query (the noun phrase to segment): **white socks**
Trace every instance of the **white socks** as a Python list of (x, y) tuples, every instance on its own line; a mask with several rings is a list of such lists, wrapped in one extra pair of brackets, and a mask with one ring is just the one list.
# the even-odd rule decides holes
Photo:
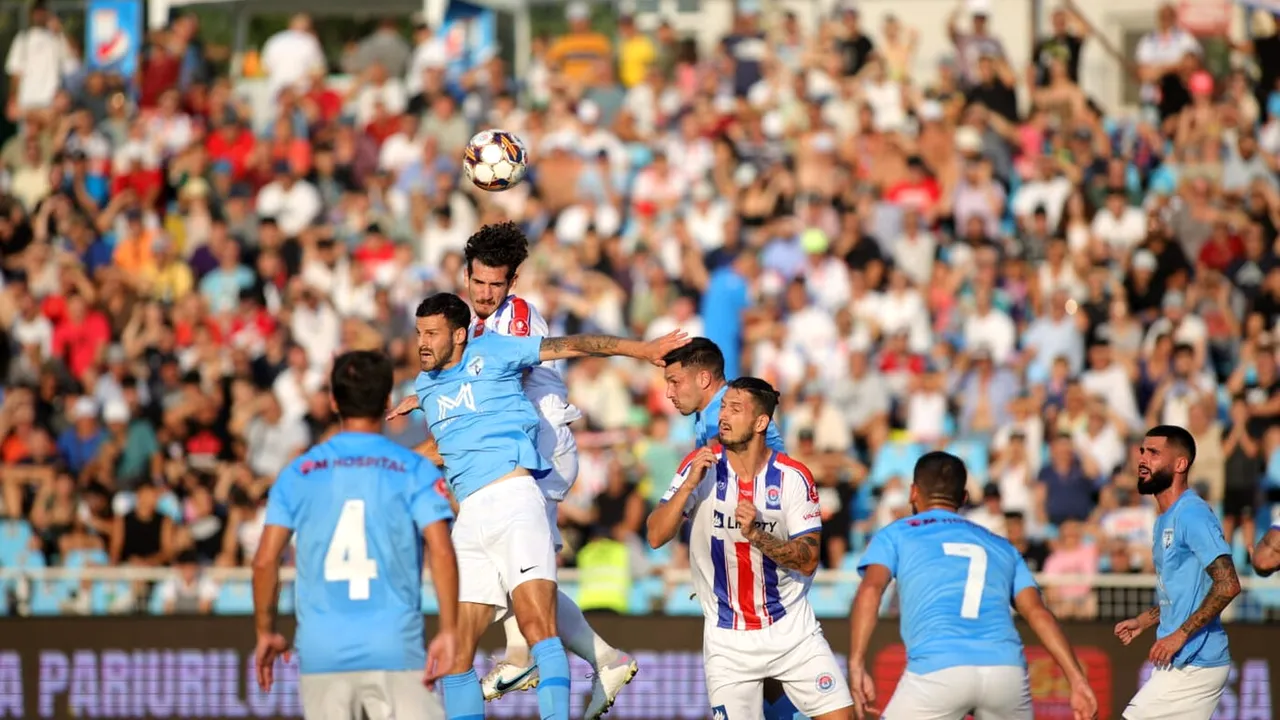
[[(597, 635), (589, 625), (582, 611), (572, 599), (560, 591), (557, 600), (557, 623), (558, 635), (567, 649), (587, 662), (596, 670), (615, 661), (619, 655), (618, 651)], [(529, 647), (520, 630), (514, 614), (508, 614), (503, 623), (507, 641), (506, 661), (521, 667), (526, 667), (530, 664)]]

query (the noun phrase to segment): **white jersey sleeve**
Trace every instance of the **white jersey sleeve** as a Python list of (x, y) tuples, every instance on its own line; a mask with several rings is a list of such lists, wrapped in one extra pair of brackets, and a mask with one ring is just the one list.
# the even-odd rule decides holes
[(817, 489), (809, 469), (801, 463), (783, 454), (778, 454), (775, 463), (783, 469), (782, 492), (782, 504), (783, 520), (787, 539), (793, 539), (801, 535), (820, 531), (822, 527), (821, 511)]
[[(669, 487), (659, 502), (664, 504), (670, 501), (689, 478), (689, 474), (692, 470), (693, 461), (700, 449), (688, 454), (682, 461)], [(699, 503), (708, 496), (707, 483), (703, 482), (689, 497), (682, 512), (687, 516), (691, 515)], [(708, 471), (701, 480), (705, 481), (712, 473)]]
[[(568, 402), (568, 390), (558, 370), (551, 363), (543, 363), (530, 369), (525, 373), (524, 386), (526, 394), (545, 420), (553, 427), (566, 426), (582, 417), (581, 412)], [(476, 323), (472, 332), (473, 337), (488, 332), (517, 337), (544, 337), (550, 334), (549, 326), (546, 320), (531, 303), (515, 295), (509, 295), (494, 313), (482, 323)]]

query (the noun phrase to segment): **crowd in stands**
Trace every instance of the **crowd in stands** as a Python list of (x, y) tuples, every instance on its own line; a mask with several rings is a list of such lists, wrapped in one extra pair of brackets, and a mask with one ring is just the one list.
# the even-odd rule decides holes
[[(1200, 44), (1165, 6), (1134, 56), (1141, 86), (1139, 112), (1099, 106), (1079, 65), (1090, 27), (1067, 6), (1054, 11), (1031, 68), (1013, 67), (981, 8), (947, 18), (955, 51), (918, 75), (916, 17), (865, 27), (855, 6), (812, 28), (792, 16), (743, 15), (713, 48), (623, 17), (608, 35), (591, 28), (589, 7), (570, 4), (566, 35), (534, 39), (529, 65), (519, 80), (497, 55), (452, 76), (446, 44), (422, 21), (408, 37), (389, 22), (330, 62), (303, 15), (264, 44), (259, 71), (274, 100), (256, 115), (205, 54), (195, 16), (183, 15), (148, 38), (138, 85), (83, 67), (77, 46), (40, 4), (8, 52), (9, 116), (20, 128), (0, 149), (0, 313), (4, 385), (0, 419), (0, 569), (117, 564), (181, 569), (164, 586), (139, 596), (128, 584), (7, 588), (0, 606), (15, 612), (208, 611), (228, 601), (204, 568), (243, 565), (254, 553), (272, 478), (303, 449), (336, 430), (325, 389), (330, 358), (343, 349), (386, 347), (407, 389), (417, 368), (411, 311), (427, 293), (464, 290), (460, 249), (480, 224), (513, 218), (533, 242), (515, 289), (543, 312), (555, 334), (590, 332), (653, 337), (677, 327), (713, 339), (726, 354), (726, 375), (760, 375), (784, 393), (778, 420), (790, 453), (813, 469), (823, 510), (825, 568), (849, 570), (870, 533), (907, 513), (911, 464), (927, 449), (948, 448), (966, 458), (972, 478), (970, 518), (1015, 541), (1038, 573), (1150, 573), (1154, 505), (1135, 491), (1135, 442), (1150, 424), (1183, 424), (1199, 443), (1192, 483), (1217, 507), (1241, 554), (1280, 500), (1280, 244), (1280, 43), (1272, 16), (1262, 15), (1216, 76), (1206, 69)], [(637, 533), (692, 443), (692, 421), (675, 413), (654, 368), (591, 358), (562, 368), (580, 410), (581, 477), (561, 512), (571, 566), (575, 550), (602, 536), (631, 546), (636, 582), (684, 559), (643, 551)], [(484, 194), (460, 182), (460, 150), (475, 130), (497, 126), (522, 136), (535, 158), (527, 182), (503, 194)], [(1090, 618), (1099, 599), (1088, 585), (1052, 588), (1055, 610)], [(423, 439), (420, 420), (393, 420), (386, 432), (409, 445)]]

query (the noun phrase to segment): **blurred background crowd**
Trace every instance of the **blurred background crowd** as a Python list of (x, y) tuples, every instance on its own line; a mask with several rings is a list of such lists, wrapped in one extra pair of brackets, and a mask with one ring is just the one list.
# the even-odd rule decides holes
[[(155, 588), (126, 583), (8, 583), (0, 603), (7, 612), (244, 612), (248, 588), (212, 581), (208, 568), (242, 566), (254, 553), (272, 478), (301, 451), (336, 430), (325, 388), (330, 358), (343, 349), (386, 347), (395, 358), (406, 390), (417, 370), (411, 311), (427, 293), (464, 290), (460, 249), (480, 224), (512, 218), (525, 228), (533, 249), (515, 287), (562, 333), (593, 332), (650, 337), (678, 328), (714, 339), (727, 356), (727, 376), (760, 375), (784, 392), (778, 420), (791, 455), (810, 465), (821, 489), (825, 568), (849, 571), (872, 532), (907, 513), (911, 464), (926, 450), (943, 447), (964, 456), (972, 477), (970, 518), (1013, 540), (1038, 573), (1077, 576), (1150, 573), (1154, 505), (1135, 491), (1135, 444), (1149, 424), (1185, 425), (1199, 443), (1193, 485), (1219, 509), (1239, 560), (1280, 503), (1280, 244), (1280, 43), (1271, 14), (1252, 17), (1249, 41), (1228, 42), (1218, 67), (1165, 6), (1129, 61), (1141, 87), (1135, 112), (1100, 106), (1078, 69), (1092, 27), (1069, 5), (1054, 9), (1029, 67), (1013, 67), (980, 2), (931, 17), (892, 18), (870, 28), (851, 5), (809, 27), (790, 14), (741, 13), (719, 44), (697, 44), (666, 24), (644, 29), (625, 16), (601, 33), (586, 6), (568, 5), (566, 33), (536, 38), (520, 78), (495, 56), (456, 78), (445, 74), (445, 45), (425, 22), (385, 23), (350, 44), (333, 67), (304, 15), (266, 41), (252, 68), (271, 93), (266, 113), (240, 98), (189, 14), (150, 36), (137, 82), (82, 68), (77, 43), (40, 4), (8, 51), (10, 137), (0, 150), (0, 372), (5, 379), (0, 417), (0, 568), (175, 565), (179, 571)], [(590, 358), (563, 368), (580, 420), (581, 478), (561, 509), (566, 565), (627, 567), (626, 593), (597, 592), (584, 608), (697, 613), (685, 592), (665, 592), (661, 571), (687, 563), (683, 551), (647, 552), (639, 538), (645, 516), (692, 445), (692, 420), (675, 414), (654, 368)], [(461, 147), (485, 126), (517, 132), (535, 158), (526, 183), (503, 194), (484, 194), (460, 182)], [(1067, 618), (1107, 614), (1105, 593), (1084, 583), (1051, 586), (1050, 601)], [(952, 49), (921, 76), (917, 40), (921, 23), (946, 23)], [(818, 590), (819, 612), (844, 614), (852, 582)], [(423, 439), (420, 420), (395, 420), (386, 431), (408, 445)]]

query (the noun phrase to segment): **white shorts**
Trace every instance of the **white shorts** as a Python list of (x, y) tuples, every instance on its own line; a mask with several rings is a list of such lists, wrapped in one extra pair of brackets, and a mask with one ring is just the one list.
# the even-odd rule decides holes
[(329, 673), (301, 675), (299, 679), (299, 692), (305, 720), (353, 720), (365, 716), (371, 720), (443, 720), (445, 716), (441, 700), (436, 694), (429, 691), (422, 685), (422, 670), (406, 671), (372, 671)]
[(548, 498), (555, 502), (562, 501), (576, 481), (579, 469), (576, 439), (570, 427), (566, 425), (553, 425), (541, 416), (537, 438), (537, 448), (540, 455), (551, 463), (553, 470), (550, 474), (540, 479), (539, 484)]
[(924, 674), (904, 673), (881, 716), (883, 720), (960, 720), (972, 712), (976, 720), (1033, 720), (1032, 701), (1026, 669), (1020, 666), (958, 666)]
[(1124, 720), (1208, 720), (1213, 716), (1228, 681), (1230, 666), (1208, 667), (1187, 666), (1183, 668), (1153, 670), (1147, 682), (1139, 689), (1122, 714)]
[(744, 631), (709, 627), (704, 631), (704, 657), (706, 684), (713, 717), (726, 717), (730, 720), (763, 720), (763, 679), (772, 678), (780, 682), (790, 700), (802, 714), (812, 717), (852, 706), (853, 701), (843, 672), (812, 613), (796, 612), (761, 630)]
[(508, 595), (522, 583), (533, 580), (556, 581), (556, 553), (547, 519), (546, 502), (542, 492), (531, 476), (520, 476), (492, 483), (461, 501), (452, 534), (459, 570), (459, 601), (506, 608)]

